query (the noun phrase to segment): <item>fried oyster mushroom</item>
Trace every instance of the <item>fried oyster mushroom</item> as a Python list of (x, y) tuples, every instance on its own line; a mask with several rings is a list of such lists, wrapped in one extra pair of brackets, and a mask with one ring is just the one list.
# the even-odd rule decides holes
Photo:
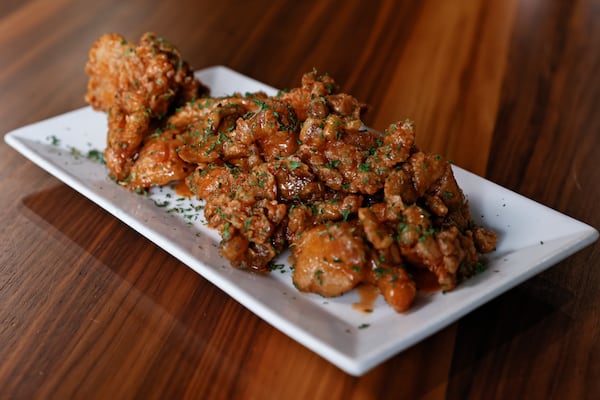
[(208, 98), (208, 89), (195, 79), (190, 69), (173, 46), (151, 34), (145, 34), (138, 45), (128, 42), (119, 35), (103, 35), (92, 48), (86, 70), (90, 77), (86, 99), (94, 108), (108, 113), (109, 129), (105, 156), (111, 176), (131, 190), (143, 190), (177, 181), (183, 181), (193, 195), (205, 201), (204, 213), (208, 226), (220, 232), (219, 251), (234, 267), (262, 273), (271, 271), (275, 259), (289, 247), (293, 283), (298, 290), (328, 297), (339, 296), (364, 283), (377, 287), (389, 305), (399, 312), (409, 311), (420, 290), (418, 276), (429, 276), (444, 290), (451, 290), (478, 271), (480, 254), (495, 250), (497, 234), (473, 223), (467, 200), (455, 180), (450, 163), (439, 155), (424, 152), (416, 147), (414, 126), (408, 119), (391, 124), (382, 134), (365, 128), (361, 118), (368, 108), (349, 94), (342, 93), (332, 77), (312, 71), (303, 76), (299, 87), (272, 97), (260, 92)]
[[(167, 41), (151, 33), (144, 33), (138, 44), (127, 41), (123, 36), (116, 34), (107, 34), (102, 36), (94, 43), (89, 52), (89, 59), (85, 67), (85, 72), (89, 77), (85, 99), (94, 109), (106, 112), (108, 117), (107, 147), (104, 154), (107, 166), (112, 176), (120, 183), (130, 178), (131, 170), (139, 154), (140, 149), (146, 137), (155, 132), (153, 128), (175, 107), (200, 96), (206, 92), (206, 88), (193, 76), (193, 72), (175, 47)], [(161, 178), (154, 182), (162, 185), (171, 178)], [(161, 166), (158, 171), (149, 171), (155, 179), (159, 177)], [(138, 168), (137, 173), (144, 173), (145, 169)], [(172, 162), (176, 161), (173, 157), (165, 156)]]

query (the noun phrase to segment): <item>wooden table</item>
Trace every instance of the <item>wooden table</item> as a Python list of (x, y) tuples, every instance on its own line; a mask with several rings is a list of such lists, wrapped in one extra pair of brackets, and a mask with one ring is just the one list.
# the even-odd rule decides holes
[[(465, 317), (358, 378), (352, 377), (270, 326), (179, 261), (2, 143), (0, 156), (0, 398), (48, 398), (233, 398), (396, 399), (400, 398), (499, 399), (590, 399), (600, 395), (600, 242), (594, 244), (477, 309)], [(150, 30), (174, 42), (195, 69), (222, 64), (277, 88), (291, 88), (312, 67), (328, 72), (348, 91), (371, 106), (364, 121), (379, 130), (398, 118), (410, 117), (417, 125), (419, 147), (444, 154), (457, 165), (595, 227), (600, 227), (600, 23), (600, 2), (592, 0), (536, 1), (306, 1), (163, 1), (3, 0), (0, 6), (0, 133), (83, 106), (86, 78), (83, 69), (89, 47), (104, 32), (118, 32), (133, 40)]]

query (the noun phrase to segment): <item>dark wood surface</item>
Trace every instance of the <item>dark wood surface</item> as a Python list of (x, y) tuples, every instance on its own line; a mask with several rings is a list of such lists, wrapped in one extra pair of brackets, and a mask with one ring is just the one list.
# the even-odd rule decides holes
[[(598, 241), (356, 379), (346, 374), (253, 315), (200, 276), (131, 229), (3, 144), (0, 143), (0, 398), (30, 399), (37, 398), (174, 398), (455, 399), (593, 399), (600, 395), (600, 247)], [(296, 86), (301, 75), (314, 67), (333, 76), (343, 88), (371, 106), (365, 122), (380, 130), (393, 120), (409, 117), (416, 122), (420, 147), (445, 154), (456, 164), (595, 227), (600, 227), (600, 1), (589, 0), (539, 1), (506, 0), (408, 1), (163, 1), (3, 0), (0, 4), (0, 133), (83, 106), (86, 81), (83, 69), (89, 47), (102, 33), (118, 32), (133, 40), (150, 30), (174, 42), (195, 69), (222, 64), (278, 88)]]

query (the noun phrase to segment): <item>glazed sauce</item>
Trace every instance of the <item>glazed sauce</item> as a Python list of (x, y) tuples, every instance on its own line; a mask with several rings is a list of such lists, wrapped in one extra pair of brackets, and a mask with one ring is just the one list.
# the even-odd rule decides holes
[(364, 313), (371, 313), (373, 310), (375, 302), (379, 294), (379, 289), (375, 286), (368, 284), (362, 284), (358, 285), (355, 289), (359, 296), (359, 301), (353, 304), (352, 309), (360, 311)]
[(174, 185), (174, 189), (176, 193), (180, 196), (187, 197), (193, 197), (194, 195), (184, 181), (181, 181)]
[(440, 290), (440, 286), (436, 275), (430, 271), (422, 268), (415, 268), (411, 273), (416, 285), (419, 292), (426, 294), (431, 294), (436, 292)]

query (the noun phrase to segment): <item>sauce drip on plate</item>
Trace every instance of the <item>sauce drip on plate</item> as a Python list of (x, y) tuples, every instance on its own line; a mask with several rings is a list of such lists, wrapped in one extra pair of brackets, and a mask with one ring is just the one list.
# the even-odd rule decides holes
[(373, 310), (375, 302), (379, 294), (379, 289), (373, 285), (367, 284), (361, 284), (356, 287), (356, 291), (359, 296), (359, 301), (354, 303), (352, 306), (353, 309), (360, 311), (364, 313), (371, 313)]

